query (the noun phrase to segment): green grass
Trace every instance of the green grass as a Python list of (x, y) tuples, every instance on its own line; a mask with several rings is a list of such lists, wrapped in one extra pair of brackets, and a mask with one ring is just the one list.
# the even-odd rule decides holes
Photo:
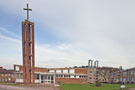
[[(60, 88), (63, 90), (120, 90), (120, 85), (118, 84), (102, 84), (102, 86), (100, 87), (96, 87), (95, 84), (62, 84)], [(128, 84), (127, 83), (126, 88), (135, 88), (135, 84)]]
[(14, 83), (1, 83), (0, 81), (0, 85), (9, 85), (16, 86), (18, 84)]

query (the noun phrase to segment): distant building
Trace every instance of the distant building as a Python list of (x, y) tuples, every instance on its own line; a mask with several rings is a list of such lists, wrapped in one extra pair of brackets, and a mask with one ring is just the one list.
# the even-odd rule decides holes
[(107, 67), (101, 67), (97, 68), (91, 68), (89, 72), (89, 79), (88, 77), (89, 81), (88, 79), (89, 83), (94, 83), (98, 82), (107, 83), (109, 82), (110, 75), (113, 71), (117, 71), (118, 69), (117, 68)]
[(14, 75), (14, 71), (13, 70), (9, 70), (5, 69), (2, 67), (0, 67), (0, 82), (8, 82), (8, 83), (16, 81), (15, 80)]
[(135, 83), (135, 68), (129, 68), (131, 69), (121, 70), (117, 71), (110, 74), (110, 78), (111, 77), (109, 81), (111, 83)]
[(98, 67), (99, 62), (98, 61), (94, 61), (93, 63), (93, 60), (89, 60), (88, 63), (88, 83), (94, 83), (99, 82), (108, 83), (109, 82), (110, 74), (115, 71), (116, 71), (120, 70), (118, 68), (108, 67)]

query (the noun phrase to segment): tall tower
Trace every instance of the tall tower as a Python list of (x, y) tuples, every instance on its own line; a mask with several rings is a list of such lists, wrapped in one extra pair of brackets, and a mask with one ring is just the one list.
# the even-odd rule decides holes
[(34, 48), (34, 23), (29, 21), (29, 11), (33, 11), (32, 10), (31, 8), (30, 10), (27, 3), (27, 8), (24, 8), (24, 10), (27, 10), (27, 18), (26, 20), (22, 22), (22, 43), (23, 59), (23, 78), (24, 84), (30, 84), (35, 82), (34, 78), (34, 74), (35, 60), (34, 60), (35, 58), (34, 51), (35, 53)]

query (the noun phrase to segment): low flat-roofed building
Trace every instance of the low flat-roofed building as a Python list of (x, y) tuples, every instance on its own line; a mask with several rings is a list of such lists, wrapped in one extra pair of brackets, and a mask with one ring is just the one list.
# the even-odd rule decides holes
[[(90, 68), (90, 71), (88, 75), (88, 67), (75, 67), (71, 68), (73, 67), (67, 68), (43, 68), (35, 67), (35, 83), (44, 84), (60, 84), (58, 83), (67, 84), (81, 84), (92, 83), (96, 83), (98, 81), (103, 82), (107, 82), (105, 83), (109, 82), (109, 80), (110, 76), (109, 76), (112, 71), (117, 70), (119, 69), (115, 68), (107, 67), (103, 67), (93, 68), (95, 67)], [(20, 65), (14, 65), (14, 69), (15, 79), (16, 77), (15, 82), (18, 83), (23, 83), (23, 67)]]
[[(87, 80), (88, 74), (87, 75), (88, 71), (88, 68), (43, 68), (35, 67), (35, 83), (44, 84), (53, 84), (64, 83), (68, 84), (73, 83), (84, 84), (88, 82)], [(18, 83), (23, 83), (23, 67), (19, 65), (14, 65), (14, 69), (15, 79), (16, 77), (15, 82)]]

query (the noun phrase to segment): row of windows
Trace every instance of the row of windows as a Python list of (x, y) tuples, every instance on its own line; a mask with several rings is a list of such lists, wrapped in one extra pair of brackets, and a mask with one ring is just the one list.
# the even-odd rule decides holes
[[(15, 78), (18, 79), (23, 79), (23, 74), (18, 73), (20, 74), (15, 74)], [(39, 74), (35, 74), (35, 79), (39, 79)]]
[(0, 78), (0, 82), (6, 82), (11, 81), (11, 78)]
[[(56, 77), (67, 78), (86, 78), (88, 76), (82, 75), (56, 75)], [(23, 74), (15, 74), (16, 79), (23, 79)], [(35, 74), (35, 79), (39, 79), (39, 74)]]
[(117, 82), (119, 81), (128, 82), (126, 81), (131, 82), (135, 82), (135, 79), (134, 78), (128, 79), (130, 78), (121, 78), (119, 79), (114, 79), (113, 81)]
[(23, 79), (23, 74), (15, 74), (16, 79)]
[[(68, 69), (70, 70), (66, 69), (64, 70), (56, 70), (56, 73), (75, 73), (75, 70), (73, 69)], [(49, 70), (50, 73), (55, 73), (55, 70)]]
[[(124, 76), (131, 75), (135, 75), (135, 71), (125, 71), (127, 72), (122, 72), (123, 77)], [(113, 74), (111, 74), (111, 77), (116, 76), (121, 76), (120, 71), (119, 73)]]
[(86, 78), (86, 76), (84, 75), (56, 75), (56, 77), (65, 78)]
[[(99, 80), (98, 79), (98, 77), (94, 78), (93, 79)], [(90, 81), (92, 78), (92, 77), (89, 77)]]
[(0, 76), (3, 76), (1, 77), (6, 76), (12, 76), (13, 78), (13, 74), (0, 74)]
[[(130, 75), (135, 75), (135, 71), (130, 71)], [(123, 72), (123, 76), (127, 76), (128, 72)]]

